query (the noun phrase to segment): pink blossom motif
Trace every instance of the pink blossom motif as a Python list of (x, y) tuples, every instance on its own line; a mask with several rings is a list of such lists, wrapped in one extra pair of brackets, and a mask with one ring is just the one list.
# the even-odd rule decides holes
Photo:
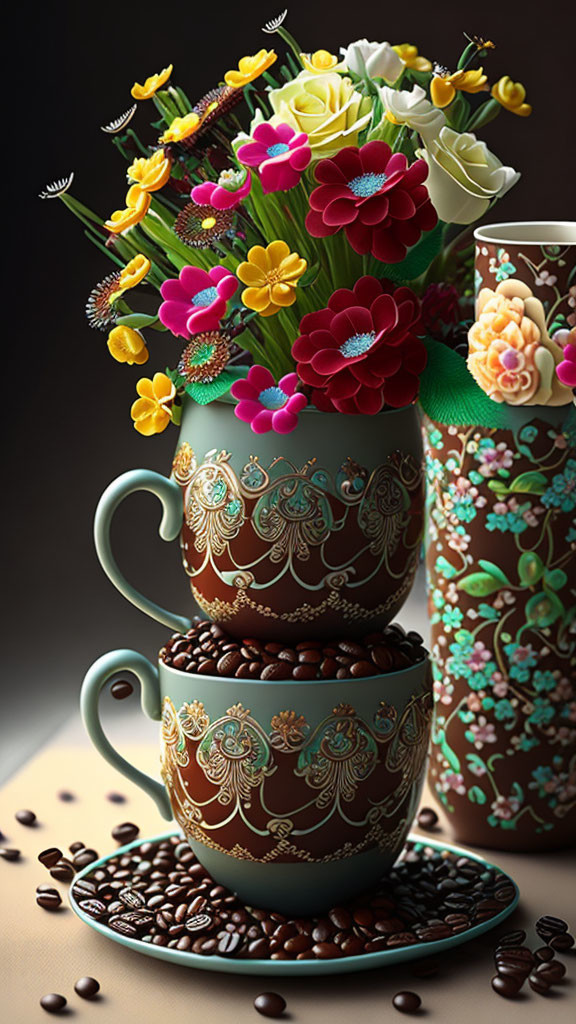
[(518, 646), (514, 652), (511, 659), (514, 663), (521, 664), (526, 660), (534, 658), (537, 654), (531, 644), (523, 646)]
[(238, 287), (237, 277), (224, 267), (219, 265), (207, 272), (201, 268), (190, 266), (183, 267), (178, 279), (169, 279), (162, 284), (161, 293), (164, 300), (158, 311), (159, 320), (175, 335), (188, 339), (195, 333), (218, 329), (220, 321), (226, 311), (227, 303)]
[(494, 817), (503, 820), (511, 820), (519, 810), (521, 805), (519, 799), (511, 796), (506, 797), (499, 795), (491, 805), (491, 810)]
[(453, 530), (448, 541), (448, 546), (455, 550), (463, 553), (467, 551), (472, 537), (466, 533), (460, 533)]
[(282, 377), (277, 385), (269, 370), (259, 365), (250, 368), (247, 378), (236, 381), (231, 388), (231, 394), (239, 401), (234, 411), (239, 419), (249, 424), (255, 433), (265, 433), (271, 430), (281, 434), (287, 434), (294, 430), (298, 421), (298, 414), (307, 404), (306, 396), (295, 391), (299, 381), (296, 373), (290, 373)]
[(506, 697), (509, 688), (506, 680), (502, 677), (501, 673), (495, 672), (492, 677), (493, 681), (493, 694), (500, 699)]
[(451, 790), (455, 792), (459, 795), (464, 795), (466, 792), (463, 775), (459, 773), (450, 772), (446, 772), (441, 776), (440, 787), (443, 792), (448, 792)]
[(439, 680), (435, 680), (433, 686), (433, 690), (436, 700), (443, 704), (448, 705), (452, 704), (452, 695), (454, 688), (453, 684), (449, 682)]
[(473, 646), (472, 654), (466, 660), (466, 664), (471, 668), (473, 672), (481, 672), (484, 670), (485, 664), (491, 660), (492, 655), (486, 648), (482, 641), (476, 641)]
[(252, 134), (251, 141), (241, 146), (237, 152), (237, 159), (245, 165), (258, 168), (263, 190), (266, 193), (289, 190), (298, 184), (302, 174), (312, 159), (307, 133), (297, 133), (289, 125), (282, 123), (275, 127), (270, 122), (262, 122), (256, 126)]
[(470, 731), (474, 736), (474, 745), (479, 751), (486, 743), (496, 743), (497, 737), (494, 724), (488, 723), (485, 716), (479, 715), (477, 723), (469, 725)]
[(509, 469), (513, 464), (513, 452), (507, 448), (505, 442), (501, 442), (494, 447), (482, 448), (479, 453), (479, 458), (481, 462), (479, 469), (479, 473), (486, 478), (490, 478), (496, 475), (499, 470), (504, 469)]
[(207, 205), (219, 210), (226, 210), (236, 208), (250, 193), (252, 181), (250, 171), (243, 169), (242, 171), (226, 170), (222, 172), (217, 182), (204, 182), (194, 187), (191, 192), (191, 199), (198, 205)]

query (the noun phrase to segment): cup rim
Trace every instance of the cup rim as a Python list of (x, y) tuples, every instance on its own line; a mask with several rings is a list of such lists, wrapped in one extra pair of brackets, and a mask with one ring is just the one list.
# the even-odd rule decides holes
[[(509, 245), (561, 245), (572, 246), (576, 245), (576, 221), (561, 220), (557, 221), (531, 221), (499, 222), (477, 227), (474, 231), (474, 239), (478, 242)], [(537, 237), (542, 229), (550, 234), (549, 238)], [(566, 232), (572, 236), (568, 239), (559, 237), (562, 232)], [(521, 231), (527, 228), (527, 237), (519, 237)], [(558, 237), (552, 238), (555, 228), (558, 232)], [(529, 235), (528, 231), (535, 233), (533, 238)]]
[(229, 683), (234, 682), (262, 687), (263, 685), (280, 686), (284, 685), (299, 686), (345, 684), (359, 684), (380, 679), (394, 679), (430, 665), (430, 655), (427, 651), (426, 658), (409, 666), (399, 669), (394, 672), (381, 673), (371, 676), (366, 676), (355, 679), (323, 679), (301, 680), (292, 679), (278, 680), (246, 679), (239, 679), (235, 677), (204, 675), (188, 673), (167, 664), (158, 656), (158, 669), (191, 679), (198, 679), (212, 683)]

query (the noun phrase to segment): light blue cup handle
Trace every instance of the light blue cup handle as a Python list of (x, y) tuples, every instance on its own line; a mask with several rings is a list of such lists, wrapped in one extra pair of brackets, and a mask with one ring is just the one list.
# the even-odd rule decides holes
[(114, 585), (127, 600), (157, 621), (175, 631), (186, 632), (191, 626), (191, 619), (168, 611), (140, 593), (129, 583), (120, 570), (112, 552), (110, 537), (110, 527), (115, 511), (126, 496), (138, 491), (148, 491), (158, 496), (163, 508), (163, 514), (159, 529), (160, 537), (166, 541), (172, 541), (179, 535), (182, 524), (183, 509), (181, 492), (177, 483), (153, 471), (142, 469), (130, 471), (121, 475), (106, 488), (97, 506), (94, 525), (94, 535), (96, 550), (101, 566)]
[(169, 821), (173, 817), (169, 799), (163, 784), (136, 768), (116, 751), (104, 733), (99, 714), (99, 695), (111, 677), (120, 672), (133, 672), (139, 680), (141, 691), (141, 703), (144, 713), (152, 720), (160, 721), (162, 713), (158, 674), (156, 667), (144, 656), (133, 650), (121, 649), (104, 654), (89, 668), (82, 685), (80, 703), (83, 722), (93, 744), (108, 763), (152, 797), (161, 815)]

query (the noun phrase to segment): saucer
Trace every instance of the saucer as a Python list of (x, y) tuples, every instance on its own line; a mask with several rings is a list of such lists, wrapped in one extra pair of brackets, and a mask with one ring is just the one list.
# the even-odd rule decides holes
[[(428, 847), (466, 857), (481, 864), (487, 869), (495, 869), (506, 875), (515, 889), (515, 897), (499, 914), (458, 934), (439, 940), (352, 956), (326, 960), (277, 961), (258, 959), (232, 959), (216, 955), (208, 956), (156, 945), (121, 935), (88, 915), (79, 907), (70, 890), (68, 896), (72, 909), (82, 921), (108, 939), (144, 955), (197, 969), (234, 974), (288, 976), (311, 976), (348, 973), (385, 967), (391, 964), (421, 959), (447, 952), (453, 947), (463, 944), (500, 925), (515, 909), (519, 900), (519, 890), (513, 880), (501, 869), (478, 854), (442, 841), (411, 834), (407, 840), (419, 847)], [(114, 857), (118, 857), (146, 841), (158, 842), (180, 834), (179, 830), (173, 829), (147, 840), (141, 837), (90, 864), (76, 875), (72, 886)]]

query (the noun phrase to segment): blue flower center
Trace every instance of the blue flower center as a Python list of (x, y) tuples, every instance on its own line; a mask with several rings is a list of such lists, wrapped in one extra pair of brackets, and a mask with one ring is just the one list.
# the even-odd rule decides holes
[(285, 143), (275, 143), (267, 148), (267, 155), (272, 158), (276, 157), (283, 154), (289, 150), (289, 145)]
[(371, 332), (357, 333), (348, 338), (339, 348), (340, 353), (346, 358), (352, 358), (362, 355), (370, 349), (376, 340), (376, 336), (374, 331)]
[(200, 308), (205, 308), (209, 306), (218, 299), (217, 287), (208, 287), (201, 290), (192, 297), (191, 301), (194, 306)]
[(288, 399), (288, 395), (278, 386), (272, 386), (260, 392), (259, 397), (259, 402), (267, 409), (273, 411), (277, 410), (283, 407)]
[(348, 182), (348, 187), (357, 198), (368, 198), (374, 195), (380, 190), (387, 179), (387, 175), (383, 172), (379, 173), (372, 172), (368, 172), (354, 178)]

